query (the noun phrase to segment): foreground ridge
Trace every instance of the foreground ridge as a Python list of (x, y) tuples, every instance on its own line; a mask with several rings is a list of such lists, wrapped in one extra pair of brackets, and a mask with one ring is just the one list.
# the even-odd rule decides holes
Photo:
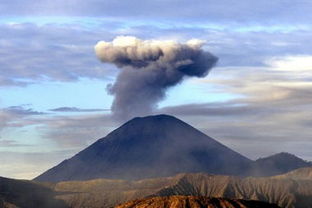
[(55, 190), (65, 193), (63, 195), (59, 195), (58, 198), (63, 200), (73, 208), (79, 208), (83, 207), (94, 208), (103, 208), (103, 203), (105, 208), (110, 208), (124, 202), (131, 200), (149, 197), (165, 197), (178, 195), (187, 196), (220, 197), (232, 199), (258, 200), (276, 204), (284, 208), (312, 208), (312, 178), (308, 179), (305, 175), (301, 175), (288, 177), (287, 175), (276, 177), (262, 177), (264, 178), (254, 177), (242, 178), (230, 176), (214, 175), (197, 173), (195, 174), (180, 174), (173, 177), (147, 179), (136, 181), (116, 180), (100, 179), (88, 181), (73, 181), (56, 183)]
[(280, 208), (277, 205), (264, 202), (256, 201), (252, 200), (232, 199), (216, 198), (212, 198), (197, 196), (170, 196), (166, 197), (158, 197), (148, 198), (130, 201), (118, 206), (114, 207), (116, 208), (172, 208)]

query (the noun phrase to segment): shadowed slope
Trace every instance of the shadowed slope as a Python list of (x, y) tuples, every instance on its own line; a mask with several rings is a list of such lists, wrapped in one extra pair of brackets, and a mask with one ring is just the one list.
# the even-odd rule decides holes
[(105, 137), (99, 140), (70, 159), (49, 170), (36, 178), (37, 181), (55, 181), (82, 180), (98, 178), (133, 179), (137, 179), (167, 176), (185, 172), (207, 172), (217, 174), (223, 174), (238, 175), (242, 174), (242, 170), (249, 168), (252, 161), (216, 141), (197, 130), (191, 126), (174, 117), (166, 115), (158, 115), (139, 118), (135, 118), (131, 120)]
[(0, 177), (0, 208), (13, 208), (17, 207), (26, 208), (33, 208), (37, 207), (44, 208), (65, 208), (67, 207), (63, 201), (54, 198), (56, 194), (53, 189), (40, 184), (29, 181), (17, 180), (9, 179)]

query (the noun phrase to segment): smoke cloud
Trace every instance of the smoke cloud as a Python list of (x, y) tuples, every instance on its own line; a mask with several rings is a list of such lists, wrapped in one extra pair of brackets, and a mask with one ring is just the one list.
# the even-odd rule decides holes
[(180, 43), (173, 41), (143, 40), (130, 36), (118, 36), (111, 42), (100, 41), (96, 44), (95, 49), (96, 55), (102, 62), (115, 64), (121, 70), (114, 84), (108, 85), (107, 89), (109, 93), (115, 96), (111, 109), (116, 118), (122, 120), (131, 118), (135, 116), (142, 116), (150, 113), (157, 108), (157, 104), (165, 97), (166, 91), (169, 87), (174, 86), (183, 81), (184, 77), (203, 77), (207, 75), (212, 67), (216, 64), (218, 58), (206, 51), (202, 49), (204, 42), (200, 40), (194, 39), (190, 40), (185, 43)]

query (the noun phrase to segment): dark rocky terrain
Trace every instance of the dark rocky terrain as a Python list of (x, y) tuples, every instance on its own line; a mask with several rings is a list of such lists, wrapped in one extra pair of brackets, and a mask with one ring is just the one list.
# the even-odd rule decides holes
[(195, 197), (197, 196), (172, 196), (168, 197), (157, 197), (135, 200), (117, 206), (114, 208), (173, 208), (280, 208), (276, 205), (263, 202), (256, 201), (240, 200), (235, 200), (219, 198)]

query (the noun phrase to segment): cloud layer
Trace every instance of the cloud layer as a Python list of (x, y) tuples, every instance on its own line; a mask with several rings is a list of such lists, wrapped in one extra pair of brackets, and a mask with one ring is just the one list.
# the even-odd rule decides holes
[(312, 3), (308, 0), (280, 0), (268, 1), (246, 0), (235, 1), (223, 0), (194, 0), (192, 4), (185, 0), (173, 0), (167, 1), (163, 0), (155, 1), (149, 1), (133, 0), (119, 1), (109, 0), (105, 1), (93, 0), (86, 1), (82, 0), (67, 0), (69, 1), (56, 0), (52, 2), (47, 0), (4, 0), (1, 2), (0, 13), (3, 15), (47, 15), (51, 16), (55, 15), (66, 16), (85, 16), (110, 17), (130, 19), (166, 20), (171, 19), (181, 20), (181, 16), (186, 21), (218, 22), (249, 23), (260, 22), (265, 24), (276, 23), (306, 23), (310, 24)]

